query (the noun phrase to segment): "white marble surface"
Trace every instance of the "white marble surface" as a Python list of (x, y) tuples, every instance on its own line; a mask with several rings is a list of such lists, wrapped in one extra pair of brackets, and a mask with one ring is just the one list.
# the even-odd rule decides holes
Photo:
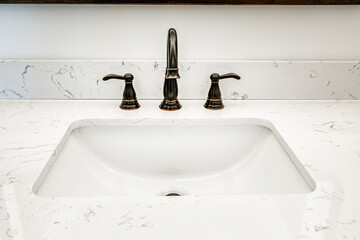
[[(120, 101), (114, 100), (72, 101), (0, 100), (0, 240), (17, 239), (135, 239), (247, 239), (360, 239), (360, 183), (359, 179), (360, 163), (360, 101), (225, 101), (226, 109), (219, 111), (209, 111), (202, 107), (203, 101), (182, 100), (183, 109), (176, 112), (165, 112), (158, 109), (159, 101), (141, 101), (142, 107), (136, 111), (123, 111), (118, 108)], [(292, 150), (308, 171), (317, 184), (316, 190), (309, 194), (273, 195), (242, 195), (234, 197), (203, 197), (199, 196), (174, 198), (158, 197), (133, 198), (129, 197), (71, 198), (47, 198), (34, 195), (31, 188), (71, 123), (83, 119), (131, 119), (135, 122), (145, 118), (205, 118), (264, 118), (272, 122)]]
[[(220, 82), (223, 99), (298, 99), (321, 100), (353, 100), (360, 99), (360, 61), (221, 61), (211, 61), (199, 60), (197, 61), (180, 61), (179, 65), (181, 78), (178, 82), (180, 99), (206, 99), (210, 85), (210, 74), (216, 72), (222, 74), (232, 72), (238, 73), (242, 78), (241, 80), (227, 79)], [(139, 99), (162, 99), (165, 68), (165, 62), (161, 60), (128, 61), (124, 60), (1, 60), (0, 64), (0, 98), (51, 99), (121, 99), (124, 86), (123, 82), (114, 80), (106, 82), (101, 81), (102, 77), (109, 73), (124, 74), (130, 71), (135, 77), (134, 86)]]

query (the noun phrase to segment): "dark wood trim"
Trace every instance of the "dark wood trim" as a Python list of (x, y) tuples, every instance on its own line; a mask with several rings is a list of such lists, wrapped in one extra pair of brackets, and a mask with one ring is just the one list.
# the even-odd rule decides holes
[(258, 4), (281, 5), (356, 5), (360, 4), (360, 0), (0, 0), (0, 4), (143, 4), (162, 5), (166, 4), (173, 5), (243, 5), (241, 4), (249, 5)]

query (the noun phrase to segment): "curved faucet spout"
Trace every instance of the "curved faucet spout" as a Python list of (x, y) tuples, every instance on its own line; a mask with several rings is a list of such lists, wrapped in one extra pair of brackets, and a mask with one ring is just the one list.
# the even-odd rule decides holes
[(166, 78), (180, 78), (178, 70), (178, 53), (177, 38), (177, 34), (175, 29), (171, 28), (168, 32), (167, 49), (167, 61), (166, 74)]

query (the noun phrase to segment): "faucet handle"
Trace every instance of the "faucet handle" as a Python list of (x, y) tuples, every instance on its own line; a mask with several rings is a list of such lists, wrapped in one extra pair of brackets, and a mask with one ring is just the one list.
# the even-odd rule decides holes
[(230, 78), (234, 78), (238, 80), (240, 79), (240, 76), (234, 73), (230, 73), (221, 75), (217, 73), (213, 73), (210, 77), (211, 81), (211, 85), (206, 103), (204, 105), (205, 108), (213, 110), (219, 110), (224, 108), (223, 101), (222, 103), (221, 93), (219, 85), (219, 80), (222, 79)]
[(108, 74), (103, 78), (103, 82), (108, 80), (113, 79), (125, 80), (125, 87), (124, 89), (122, 102), (120, 106), (121, 109), (126, 110), (133, 110), (137, 109), (141, 106), (140, 105), (137, 100), (136, 95), (136, 93), (132, 83), (134, 77), (131, 73), (127, 73), (124, 75)]
[(130, 73), (126, 73), (126, 74), (122, 76), (123, 75), (111, 74), (106, 75), (103, 79), (103, 81), (106, 81), (110, 79), (117, 79), (122, 80), (129, 81), (131, 82), (134, 78), (134, 76)]
[(229, 73), (221, 75), (220, 75), (217, 73), (213, 73), (212, 75), (211, 73), (210, 79), (213, 81), (217, 81), (221, 79), (232, 78), (234, 78), (238, 80), (240, 79), (240, 76), (234, 73)]

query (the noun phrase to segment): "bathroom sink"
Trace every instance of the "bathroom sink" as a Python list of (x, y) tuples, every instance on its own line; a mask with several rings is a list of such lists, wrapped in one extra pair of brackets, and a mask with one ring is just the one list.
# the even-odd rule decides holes
[(315, 186), (314, 182), (288, 146), (271, 123), (263, 119), (144, 119), (94, 120), (82, 120), (72, 124), (37, 180), (33, 188), (35, 194), (46, 197), (107, 197), (184, 195), (182, 196), (198, 195), (286, 194), (302, 194), (312, 192)]

